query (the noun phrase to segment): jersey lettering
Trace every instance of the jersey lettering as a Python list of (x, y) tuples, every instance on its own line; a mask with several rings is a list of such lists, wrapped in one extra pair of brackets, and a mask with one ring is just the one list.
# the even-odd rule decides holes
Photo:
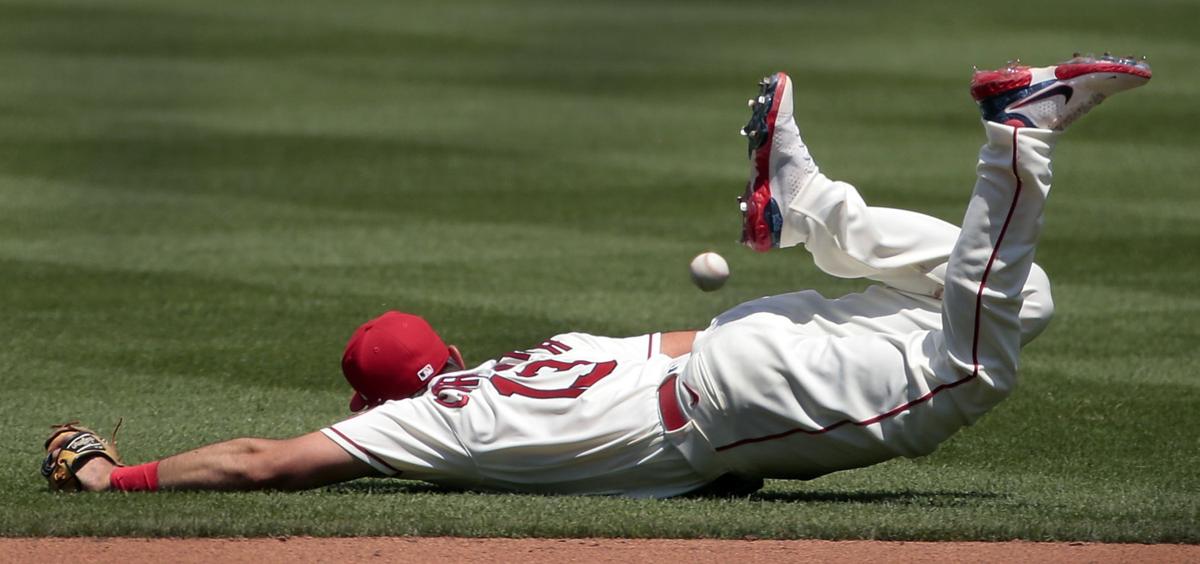
[(460, 408), (468, 404), (470, 398), (469, 393), (480, 386), (481, 378), (476, 376), (446, 376), (437, 380), (433, 385), (431, 390), (435, 401), (444, 406), (454, 408)]
[(571, 347), (559, 341), (551, 339), (549, 339), (537, 345), (534, 349), (541, 349), (545, 350), (551, 354), (557, 355), (571, 350)]
[(522, 351), (512, 351), (502, 355), (498, 360), (496, 365), (492, 369), (496, 371), (502, 371), (510, 369), (518, 365), (522, 362), (527, 361), (532, 357), (529, 353)]

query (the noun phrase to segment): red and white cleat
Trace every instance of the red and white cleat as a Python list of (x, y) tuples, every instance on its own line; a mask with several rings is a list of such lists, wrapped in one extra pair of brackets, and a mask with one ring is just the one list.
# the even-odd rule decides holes
[(799, 129), (793, 117), (792, 80), (784, 73), (780, 72), (759, 81), (759, 93), (749, 101), (752, 112), (749, 122), (740, 132), (748, 138), (748, 154), (751, 166), (750, 176), (744, 194), (738, 199), (743, 221), (741, 242), (756, 251), (763, 252), (779, 247), (783, 221), (782, 210), (786, 209), (796, 195), (817, 172), (817, 168), (801, 138)]
[(998, 70), (975, 72), (971, 84), (971, 96), (978, 102), (982, 116), (986, 120), (1012, 126), (1062, 130), (1112, 94), (1143, 85), (1151, 79), (1151, 68), (1144, 58), (1115, 57), (1106, 53), (1099, 57), (1075, 54), (1070, 60), (1048, 67), (1033, 68), (1014, 62)]

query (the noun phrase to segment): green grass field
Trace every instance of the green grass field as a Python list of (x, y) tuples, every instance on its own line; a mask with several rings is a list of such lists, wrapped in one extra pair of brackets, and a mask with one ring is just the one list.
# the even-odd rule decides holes
[[(9, 436), (0, 469), (0, 535), (419, 535), (1101, 540), (1200, 543), (1200, 321), (1200, 196), (1195, 187), (1200, 151), (1200, 43), (1195, 2), (1007, 2), (1002, 10), (958, 2), (577, 2), (498, 0), (466, 2), (356, 2), (0, 0), (0, 421)], [(290, 437), (342, 418), (348, 389), (337, 368), (343, 342), (360, 322), (388, 308), (421, 312), (475, 361), (568, 329), (614, 335), (703, 326), (712, 315), (747, 298), (805, 287), (836, 295), (865, 285), (821, 275), (801, 249), (758, 256), (735, 245), (740, 223), (734, 205), (746, 172), (740, 128), (757, 78), (776, 69), (793, 73), (801, 128), (827, 173), (854, 182), (875, 205), (917, 208), (957, 223), (965, 205), (982, 136), (966, 86), (972, 65), (994, 66), (1016, 56), (1035, 64), (1104, 49), (1150, 55), (1156, 77), (1148, 87), (1113, 100), (1074, 127), (1056, 152), (1056, 185), (1038, 258), (1054, 279), (1058, 315), (1048, 332), (1024, 351), (1021, 384), (1011, 399), (927, 458), (897, 461), (807, 482), (773, 482), (750, 498), (650, 501), (445, 493), (411, 481), (363, 481), (301, 494), (51, 495), (37, 471), (47, 426), (74, 418), (106, 430), (122, 416), (121, 452), (135, 463), (232, 436)], [(690, 287), (685, 265), (705, 248), (725, 254), (735, 274), (725, 291), (704, 295)]]

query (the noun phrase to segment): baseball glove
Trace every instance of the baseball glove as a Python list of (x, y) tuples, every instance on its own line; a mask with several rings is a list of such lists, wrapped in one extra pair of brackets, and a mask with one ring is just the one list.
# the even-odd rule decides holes
[(123, 465), (116, 450), (116, 434), (120, 427), (120, 420), (111, 435), (111, 442), (102, 438), (95, 432), (87, 428), (76, 426), (77, 420), (59, 425), (52, 426), (52, 435), (44, 442), (47, 453), (41, 467), (41, 473), (48, 481), (50, 491), (79, 491), (82, 487), (76, 474), (86, 461), (98, 456), (103, 457), (117, 465)]

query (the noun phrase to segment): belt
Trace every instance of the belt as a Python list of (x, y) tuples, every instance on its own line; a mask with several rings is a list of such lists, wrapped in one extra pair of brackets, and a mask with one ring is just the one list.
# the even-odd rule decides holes
[(683, 411), (678, 397), (676, 383), (678, 375), (671, 375), (663, 381), (658, 388), (658, 398), (660, 411), (665, 429), (669, 432), (682, 428), (689, 420)]

